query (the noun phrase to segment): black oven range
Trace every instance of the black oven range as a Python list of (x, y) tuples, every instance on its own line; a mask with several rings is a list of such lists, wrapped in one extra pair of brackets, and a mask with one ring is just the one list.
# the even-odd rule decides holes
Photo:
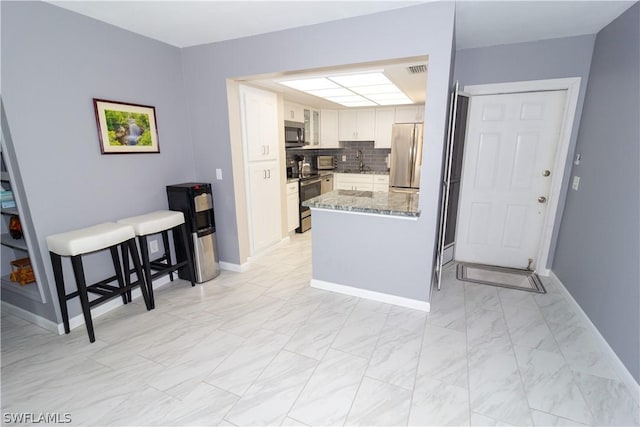
[(303, 175), (299, 178), (299, 200), (300, 206), (299, 210), (300, 214), (300, 225), (296, 230), (297, 233), (303, 233), (307, 231), (311, 228), (311, 213), (310, 208), (301, 205), (303, 202), (321, 194), (322, 182), (322, 176), (318, 173), (311, 173)]

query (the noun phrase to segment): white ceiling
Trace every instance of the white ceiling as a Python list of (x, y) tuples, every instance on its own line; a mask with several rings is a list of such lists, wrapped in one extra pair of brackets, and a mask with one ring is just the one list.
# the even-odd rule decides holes
[[(248, 36), (290, 28), (297, 27), (416, 5), (424, 1), (212, 1), (48, 1), (53, 4), (178, 47), (184, 47)], [(456, 29), (457, 49), (476, 47), (596, 33), (634, 3), (630, 1), (467, 1), (456, 1)]]
[[(416, 5), (427, 1), (388, 1), (368, 0), (326, 1), (216, 1), (212, 0), (190, 1), (175, 0), (171, 1), (95, 1), (91, 0), (53, 1), (47, 2), (178, 47), (185, 47), (243, 37)], [(510, 0), (504, 1), (456, 0), (456, 49), (463, 49), (596, 33), (631, 6), (635, 1), (596, 1), (592, 0), (548, 1), (532, 1)], [(412, 75), (406, 71), (409, 65), (428, 64), (428, 57), (415, 57), (392, 63), (383, 62), (362, 64), (356, 67), (308, 70), (295, 76), (321, 76), (344, 72), (357, 72), (376, 69), (381, 70), (416, 103), (424, 103), (427, 74)], [(276, 82), (286, 75), (281, 73), (246, 78), (253, 84), (282, 94), (287, 100), (320, 108), (340, 108), (337, 104), (286, 87)], [(295, 77), (288, 72), (286, 78)]]

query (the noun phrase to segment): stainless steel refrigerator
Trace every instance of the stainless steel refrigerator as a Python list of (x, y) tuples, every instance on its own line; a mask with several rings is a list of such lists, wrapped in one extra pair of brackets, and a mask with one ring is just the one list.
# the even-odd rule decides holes
[(390, 181), (389, 185), (392, 190), (399, 190), (414, 191), (419, 189), (423, 139), (423, 123), (408, 123), (406, 124), (394, 124), (392, 131), (392, 139), (390, 163)]

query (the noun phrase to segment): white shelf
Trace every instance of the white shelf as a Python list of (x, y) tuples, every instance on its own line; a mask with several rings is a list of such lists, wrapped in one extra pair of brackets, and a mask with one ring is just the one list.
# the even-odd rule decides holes
[(24, 238), (19, 239), (15, 239), (8, 233), (4, 233), (0, 235), (1, 239), (1, 244), (19, 250), (28, 251), (28, 247)]
[(7, 215), (19, 215), (19, 213), (16, 207), (12, 207), (10, 208), (2, 208), (1, 213)]
[(5, 276), (2, 276), (0, 280), (2, 285), (0, 288), (0, 292), (8, 292), (20, 295), (35, 301), (42, 302), (42, 300), (37, 283), (33, 282), (22, 287), (19, 283), (11, 282), (8, 275)]

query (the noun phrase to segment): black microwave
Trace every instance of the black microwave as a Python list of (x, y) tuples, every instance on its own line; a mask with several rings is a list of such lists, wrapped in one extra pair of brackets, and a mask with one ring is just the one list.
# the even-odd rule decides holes
[(305, 132), (304, 123), (295, 122), (289, 121), (285, 121), (285, 147), (287, 148), (302, 147), (308, 143), (305, 140)]

